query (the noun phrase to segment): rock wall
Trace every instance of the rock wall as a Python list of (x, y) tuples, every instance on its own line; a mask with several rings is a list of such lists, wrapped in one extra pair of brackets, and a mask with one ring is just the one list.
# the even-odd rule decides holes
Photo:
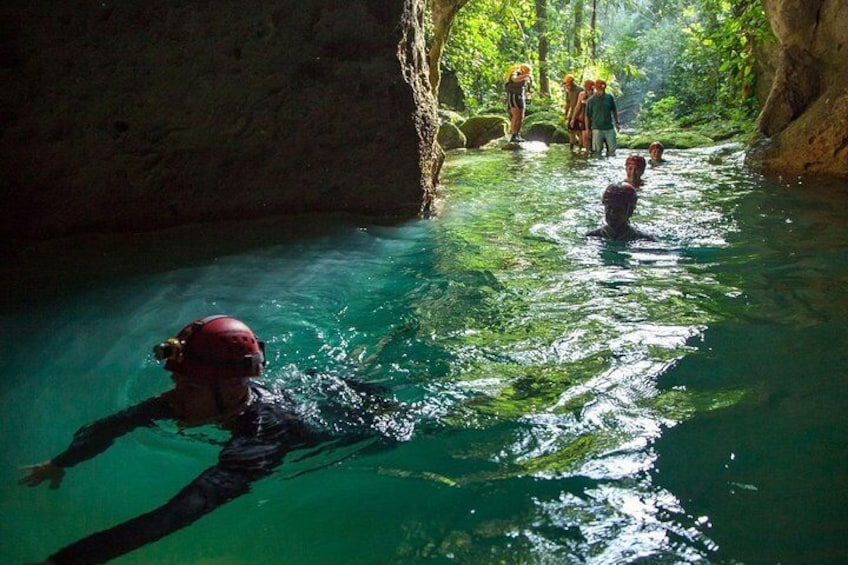
[(0, 236), (48, 237), (77, 232), (151, 230), (203, 220), (246, 218), (298, 212), (342, 211), (361, 214), (414, 216), (429, 205), (443, 155), (434, 140), (439, 126), (428, 80), (424, 39), (424, 0), (278, 0), (273, 2), (126, 0), (121, 2), (25, 1), (7, 0), (0, 8), (0, 150), (0, 201), (6, 213)]
[(747, 162), (763, 172), (790, 175), (828, 175), (848, 177), (848, 2), (844, 0), (763, 0), (764, 7), (780, 45), (780, 59), (770, 93), (759, 119), (759, 129), (763, 137), (749, 153)]

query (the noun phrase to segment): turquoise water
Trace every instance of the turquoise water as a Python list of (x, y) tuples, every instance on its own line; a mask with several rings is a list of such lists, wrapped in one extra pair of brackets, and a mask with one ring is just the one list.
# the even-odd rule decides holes
[(87, 238), (4, 253), (0, 350), (4, 363), (0, 480), (0, 562), (38, 561), (67, 543), (156, 507), (214, 461), (221, 434), (202, 428), (181, 436), (172, 426), (135, 431), (98, 457), (69, 470), (60, 490), (20, 487), (18, 466), (44, 460), (64, 449), (76, 428), (166, 389), (171, 381), (150, 355), (150, 347), (194, 318), (221, 311), (243, 319), (267, 342), (271, 361), (264, 382), (297, 390), (305, 406), (321, 405), (336, 376), (352, 376), (385, 385), (404, 407), (393, 428), (399, 444), (383, 451), (360, 445), (292, 462), (239, 498), (185, 529), (119, 559), (115, 563), (231, 564), (254, 563), (840, 563), (848, 561), (848, 433), (843, 415), (848, 407), (848, 355), (844, 346), (848, 313), (848, 184), (840, 182), (762, 179), (745, 171), (737, 147), (668, 152), (669, 165), (648, 171), (634, 222), (660, 241), (612, 245), (581, 235), (601, 222), (600, 190), (623, 176), (625, 155), (591, 161), (531, 144), (526, 150), (450, 154), (443, 172), (444, 195), (441, 218), (396, 224), (308, 217), (188, 228), (162, 234)]

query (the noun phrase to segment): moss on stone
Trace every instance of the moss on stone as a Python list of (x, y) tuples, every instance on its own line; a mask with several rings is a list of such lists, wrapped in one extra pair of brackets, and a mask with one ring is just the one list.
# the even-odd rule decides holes
[(458, 127), (467, 139), (466, 146), (470, 148), (480, 147), (491, 141), (498, 139), (505, 136), (507, 132), (508, 122), (504, 117), (493, 115), (477, 115), (469, 118)]
[(715, 144), (715, 140), (694, 130), (672, 129), (649, 131), (639, 131), (632, 134), (621, 133), (618, 137), (618, 145), (623, 148), (640, 149), (647, 149), (653, 141), (660, 141), (667, 148), (689, 149), (697, 147), (707, 147)]
[(467, 142), (465, 134), (452, 122), (443, 122), (440, 126), (437, 137), (437, 140), (444, 150), (456, 149), (465, 147)]

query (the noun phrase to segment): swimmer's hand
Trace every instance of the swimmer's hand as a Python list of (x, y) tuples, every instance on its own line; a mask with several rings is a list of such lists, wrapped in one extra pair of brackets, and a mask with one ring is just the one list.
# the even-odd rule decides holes
[(22, 470), (27, 471), (29, 474), (18, 481), (18, 484), (34, 487), (49, 479), (51, 489), (58, 489), (61, 483), (65, 473), (64, 469), (51, 461), (47, 461), (39, 464), (22, 467)]

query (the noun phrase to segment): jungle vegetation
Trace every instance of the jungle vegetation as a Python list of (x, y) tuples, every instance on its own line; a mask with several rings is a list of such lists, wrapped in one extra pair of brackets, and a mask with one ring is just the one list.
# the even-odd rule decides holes
[(756, 93), (757, 69), (756, 48), (774, 40), (760, 0), (430, 0), (432, 23), (430, 43), (431, 80), (437, 89), (439, 72), (452, 71), (462, 89), (468, 114), (502, 109), (504, 71), (513, 63), (530, 62), (536, 79), (534, 105), (561, 106), (563, 98), (561, 83), (564, 75), (571, 74), (578, 80), (604, 78), (616, 97), (624, 125), (638, 128), (655, 129), (722, 123), (749, 129), (760, 109)]

